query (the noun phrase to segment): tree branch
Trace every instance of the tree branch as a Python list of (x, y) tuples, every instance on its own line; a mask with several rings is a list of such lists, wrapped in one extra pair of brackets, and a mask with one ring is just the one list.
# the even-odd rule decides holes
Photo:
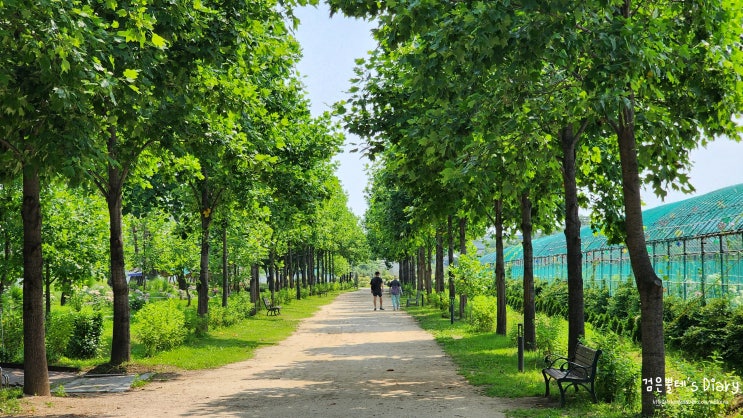
[(104, 198), (108, 196), (108, 189), (106, 186), (106, 182), (104, 178), (96, 172), (92, 170), (86, 170), (96, 188), (100, 191)]
[(7, 140), (3, 139), (0, 138), (0, 146), (2, 146), (14, 154), (14, 156), (20, 160), (22, 160), (22, 153), (14, 146), (9, 142)]
[(589, 119), (588, 118), (584, 118), (581, 123), (581, 125), (578, 130), (575, 134), (574, 138), (574, 145), (578, 146), (576, 145), (580, 142), (580, 138), (584, 132), (586, 130), (589, 123)]

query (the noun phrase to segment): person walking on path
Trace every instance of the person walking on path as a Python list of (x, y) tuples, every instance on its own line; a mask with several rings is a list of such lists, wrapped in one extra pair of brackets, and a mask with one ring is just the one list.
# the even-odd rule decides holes
[(379, 299), (379, 309), (384, 311), (382, 298), (383, 290), (383, 281), (378, 270), (374, 275), (370, 282), (371, 290), (373, 297), (374, 310), (377, 311), (377, 296)]
[(401, 284), (396, 277), (389, 283), (390, 291), (390, 296), (394, 312), (400, 309), (400, 297), (402, 294), (402, 289)]

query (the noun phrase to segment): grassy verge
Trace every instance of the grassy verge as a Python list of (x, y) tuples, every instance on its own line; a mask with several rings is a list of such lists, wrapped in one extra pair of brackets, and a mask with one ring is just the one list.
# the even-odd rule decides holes
[[(456, 320), (453, 325), (447, 318), (442, 318), (439, 310), (425, 307), (406, 308), (418, 321), (423, 328), (432, 333), (439, 344), (452, 358), (457, 365), (460, 373), (473, 385), (481, 387), (487, 396), (498, 397), (519, 398), (540, 397), (544, 395), (544, 382), (541, 372), (544, 357), (541, 352), (526, 352), (524, 356), (524, 373), (518, 371), (518, 351), (512, 336), (504, 336), (493, 333), (473, 333), (465, 322)], [(516, 417), (619, 417), (624, 415), (612, 413), (602, 406), (598, 411), (594, 404), (589, 401), (589, 396), (586, 391), (580, 391), (577, 396), (570, 397), (567, 408), (540, 408), (509, 411), (509, 416)], [(509, 309), (508, 324), (515, 324), (522, 320), (520, 316)], [(560, 393), (555, 386), (551, 393)]]
[[(441, 313), (437, 308), (423, 307), (409, 307), (407, 311), (417, 319), (421, 327), (432, 333), (439, 344), (452, 358), (457, 365), (460, 373), (472, 384), (481, 387), (486, 395), (496, 397), (521, 398), (544, 397), (545, 386), (541, 370), (544, 366), (544, 352), (526, 352), (524, 358), (524, 373), (518, 371), (518, 359), (514, 328), (522, 319), (520, 314), (509, 309), (507, 322), (511, 331), (505, 336), (488, 333), (473, 332), (470, 326), (464, 321), (456, 321), (453, 325), (448, 318), (442, 318)], [(537, 406), (536, 401), (534, 408), (512, 410), (507, 414), (512, 417), (536, 418), (559, 417), (636, 417), (639, 411), (639, 392), (633, 402), (592, 403), (589, 393), (583, 389), (566, 391), (566, 408), (559, 408), (559, 390), (552, 382), (550, 407)], [(742, 400), (740, 396), (710, 392), (704, 393), (700, 390), (692, 393), (688, 391), (675, 391), (668, 396), (669, 403), (665, 415), (671, 417), (685, 416), (690, 417), (715, 416), (742, 417), (740, 409), (735, 410), (734, 404)], [(669, 352), (667, 362), (667, 376), (686, 376), (701, 383), (706, 379), (741, 379), (726, 372), (713, 361), (702, 361), (692, 362), (673, 352)], [(552, 343), (567, 341), (567, 320), (550, 321)], [(640, 357), (639, 347), (623, 344), (620, 350), (622, 357), (639, 365)], [(587, 325), (587, 340), (603, 337)], [(565, 353), (565, 349), (558, 343), (552, 347), (556, 353)], [(538, 341), (541, 333), (538, 325)], [(718, 396), (714, 400), (709, 395)]]
[(280, 316), (266, 316), (264, 311), (260, 311), (254, 316), (235, 325), (210, 331), (205, 337), (192, 338), (184, 345), (171, 350), (159, 353), (151, 357), (144, 357), (144, 349), (136, 340), (132, 346), (132, 363), (141, 366), (157, 368), (168, 367), (191, 370), (217, 367), (251, 358), (257, 348), (276, 344), (286, 338), (294, 332), (302, 319), (312, 316), (320, 307), (329, 303), (334, 299), (333, 295), (327, 297), (311, 297), (283, 305)]
[[(131, 361), (122, 367), (127, 371), (141, 372), (146, 371), (170, 371), (179, 369), (190, 370), (217, 367), (251, 358), (255, 350), (260, 347), (275, 344), (292, 334), (301, 320), (311, 316), (322, 306), (330, 303), (339, 292), (331, 292), (329, 296), (319, 297), (313, 296), (283, 305), (280, 316), (265, 316), (265, 310), (258, 311), (256, 315), (227, 327), (211, 328), (207, 335), (199, 337), (189, 336), (184, 345), (146, 357), (144, 347), (137, 339), (138, 326), (135, 314), (132, 318), (131, 327), (132, 342), (131, 347)], [(101, 354), (91, 359), (71, 359), (63, 357), (56, 365), (76, 367), (82, 370), (96, 369), (104, 372), (110, 354), (112, 326), (110, 317), (104, 323)]]

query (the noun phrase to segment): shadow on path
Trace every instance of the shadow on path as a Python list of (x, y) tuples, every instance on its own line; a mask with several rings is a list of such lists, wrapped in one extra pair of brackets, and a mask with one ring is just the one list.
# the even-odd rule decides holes
[(530, 407), (545, 402), (541, 398), (503, 399), (486, 397), (457, 373), (455, 365), (436, 343), (431, 335), (420, 328), (415, 320), (403, 311), (372, 311), (370, 289), (341, 294), (310, 318), (303, 320), (295, 333), (279, 344), (258, 349), (253, 359), (215, 369), (184, 373), (168, 381), (150, 383), (142, 388), (119, 394), (55, 399), (48, 411), (37, 410), (35, 416), (50, 412), (53, 416), (150, 417), (349, 417), (503, 417), (506, 409)]

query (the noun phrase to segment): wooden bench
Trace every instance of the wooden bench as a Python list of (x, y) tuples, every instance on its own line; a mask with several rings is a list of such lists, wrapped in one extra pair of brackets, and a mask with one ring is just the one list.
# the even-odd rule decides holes
[(594, 350), (579, 343), (576, 348), (575, 358), (571, 360), (564, 357), (555, 357), (547, 356), (545, 359), (546, 367), (541, 371), (544, 377), (546, 388), (546, 392), (545, 396), (549, 396), (549, 386), (550, 380), (555, 380), (560, 390), (561, 402), (561, 408), (565, 403), (565, 390), (573, 385), (577, 393), (578, 386), (582, 386), (591, 393), (594, 403), (597, 402), (594, 387), (598, 360), (601, 354), (601, 350)]
[(280, 315), (281, 306), (275, 305), (267, 298), (263, 296), (262, 300), (266, 309), (266, 315)]

